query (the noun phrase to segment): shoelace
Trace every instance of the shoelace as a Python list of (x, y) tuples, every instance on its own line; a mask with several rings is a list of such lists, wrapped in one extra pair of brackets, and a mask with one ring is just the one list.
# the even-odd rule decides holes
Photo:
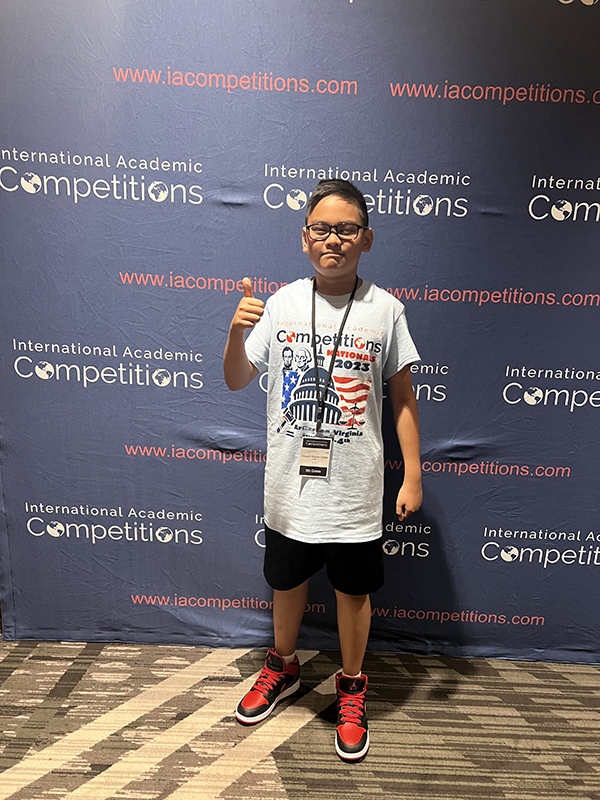
[(264, 666), (257, 680), (256, 680), (254, 688), (257, 689), (260, 685), (260, 690), (265, 691), (275, 688), (277, 680), (282, 673), (275, 672)]
[(340, 710), (339, 708), (340, 719), (342, 723), (350, 722), (355, 724), (360, 722), (360, 718), (363, 712), (364, 700), (364, 695), (361, 694), (357, 695), (344, 695), (340, 697)]

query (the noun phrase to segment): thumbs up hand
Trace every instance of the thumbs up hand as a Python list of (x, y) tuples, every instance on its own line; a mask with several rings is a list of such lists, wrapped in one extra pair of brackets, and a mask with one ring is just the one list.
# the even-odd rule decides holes
[(235, 313), (230, 327), (232, 332), (243, 333), (245, 329), (254, 327), (264, 312), (264, 301), (253, 297), (252, 286), (251, 280), (246, 277), (243, 280), (244, 296), (239, 303)]

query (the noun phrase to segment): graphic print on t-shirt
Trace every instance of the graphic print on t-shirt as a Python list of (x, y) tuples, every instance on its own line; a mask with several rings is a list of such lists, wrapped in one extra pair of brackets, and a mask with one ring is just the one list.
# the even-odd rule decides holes
[(287, 408), (293, 392), (297, 386), (302, 376), (309, 369), (312, 357), (308, 349), (303, 347), (294, 352), (290, 346), (285, 346), (282, 351), (283, 371), (282, 402), (281, 406), (283, 411)]
[(282, 349), (283, 373), (282, 402), (282, 411), (286, 409), (293, 391), (297, 386), (299, 379), (299, 372), (293, 368), (294, 356), (294, 352), (291, 347), (287, 346)]
[(346, 421), (341, 421), (340, 424), (350, 427), (361, 426), (365, 423), (364, 415), (369, 392), (371, 385), (371, 381), (360, 377), (347, 377), (334, 375), (333, 378), (337, 392), (340, 398), (340, 406), (343, 413), (343, 417)]
[[(297, 430), (302, 430), (302, 423), (315, 423), (317, 415), (317, 379), (319, 382), (319, 393), (322, 394), (327, 378), (327, 371), (323, 365), (325, 359), (323, 355), (318, 356), (319, 365), (316, 371), (312, 365), (312, 354), (305, 346), (294, 351), (290, 345), (286, 345), (282, 350), (283, 373), (281, 406), (283, 419), (277, 431), (281, 432), (285, 427), (287, 436), (293, 436), (292, 423)], [(323, 424), (344, 429), (359, 429), (365, 424), (365, 411), (372, 379), (365, 377), (365, 372), (369, 373), (369, 362), (336, 359), (334, 373), (327, 389), (323, 412)]]

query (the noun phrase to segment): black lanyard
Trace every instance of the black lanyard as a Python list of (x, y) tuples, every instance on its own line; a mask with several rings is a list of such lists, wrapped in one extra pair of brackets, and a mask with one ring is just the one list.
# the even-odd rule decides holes
[(316, 386), (317, 402), (317, 414), (316, 429), (318, 433), (321, 430), (326, 396), (331, 379), (337, 353), (343, 330), (349, 314), (355, 295), (359, 280), (357, 274), (353, 290), (351, 294), (338, 332), (335, 338), (336, 340), (325, 384), (323, 389), (323, 393), (320, 392), (320, 377), (317, 356), (316, 333), (316, 278), (312, 278), (312, 332), (314, 365)]

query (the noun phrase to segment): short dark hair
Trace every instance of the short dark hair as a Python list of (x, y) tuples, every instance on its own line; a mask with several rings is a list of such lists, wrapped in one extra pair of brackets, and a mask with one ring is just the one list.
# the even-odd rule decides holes
[(357, 206), (361, 214), (363, 225), (368, 226), (369, 222), (366, 201), (361, 191), (347, 180), (337, 179), (321, 180), (312, 194), (309, 199), (306, 207), (305, 224), (306, 224), (311, 213), (317, 204), (326, 197), (333, 195), (338, 196)]

